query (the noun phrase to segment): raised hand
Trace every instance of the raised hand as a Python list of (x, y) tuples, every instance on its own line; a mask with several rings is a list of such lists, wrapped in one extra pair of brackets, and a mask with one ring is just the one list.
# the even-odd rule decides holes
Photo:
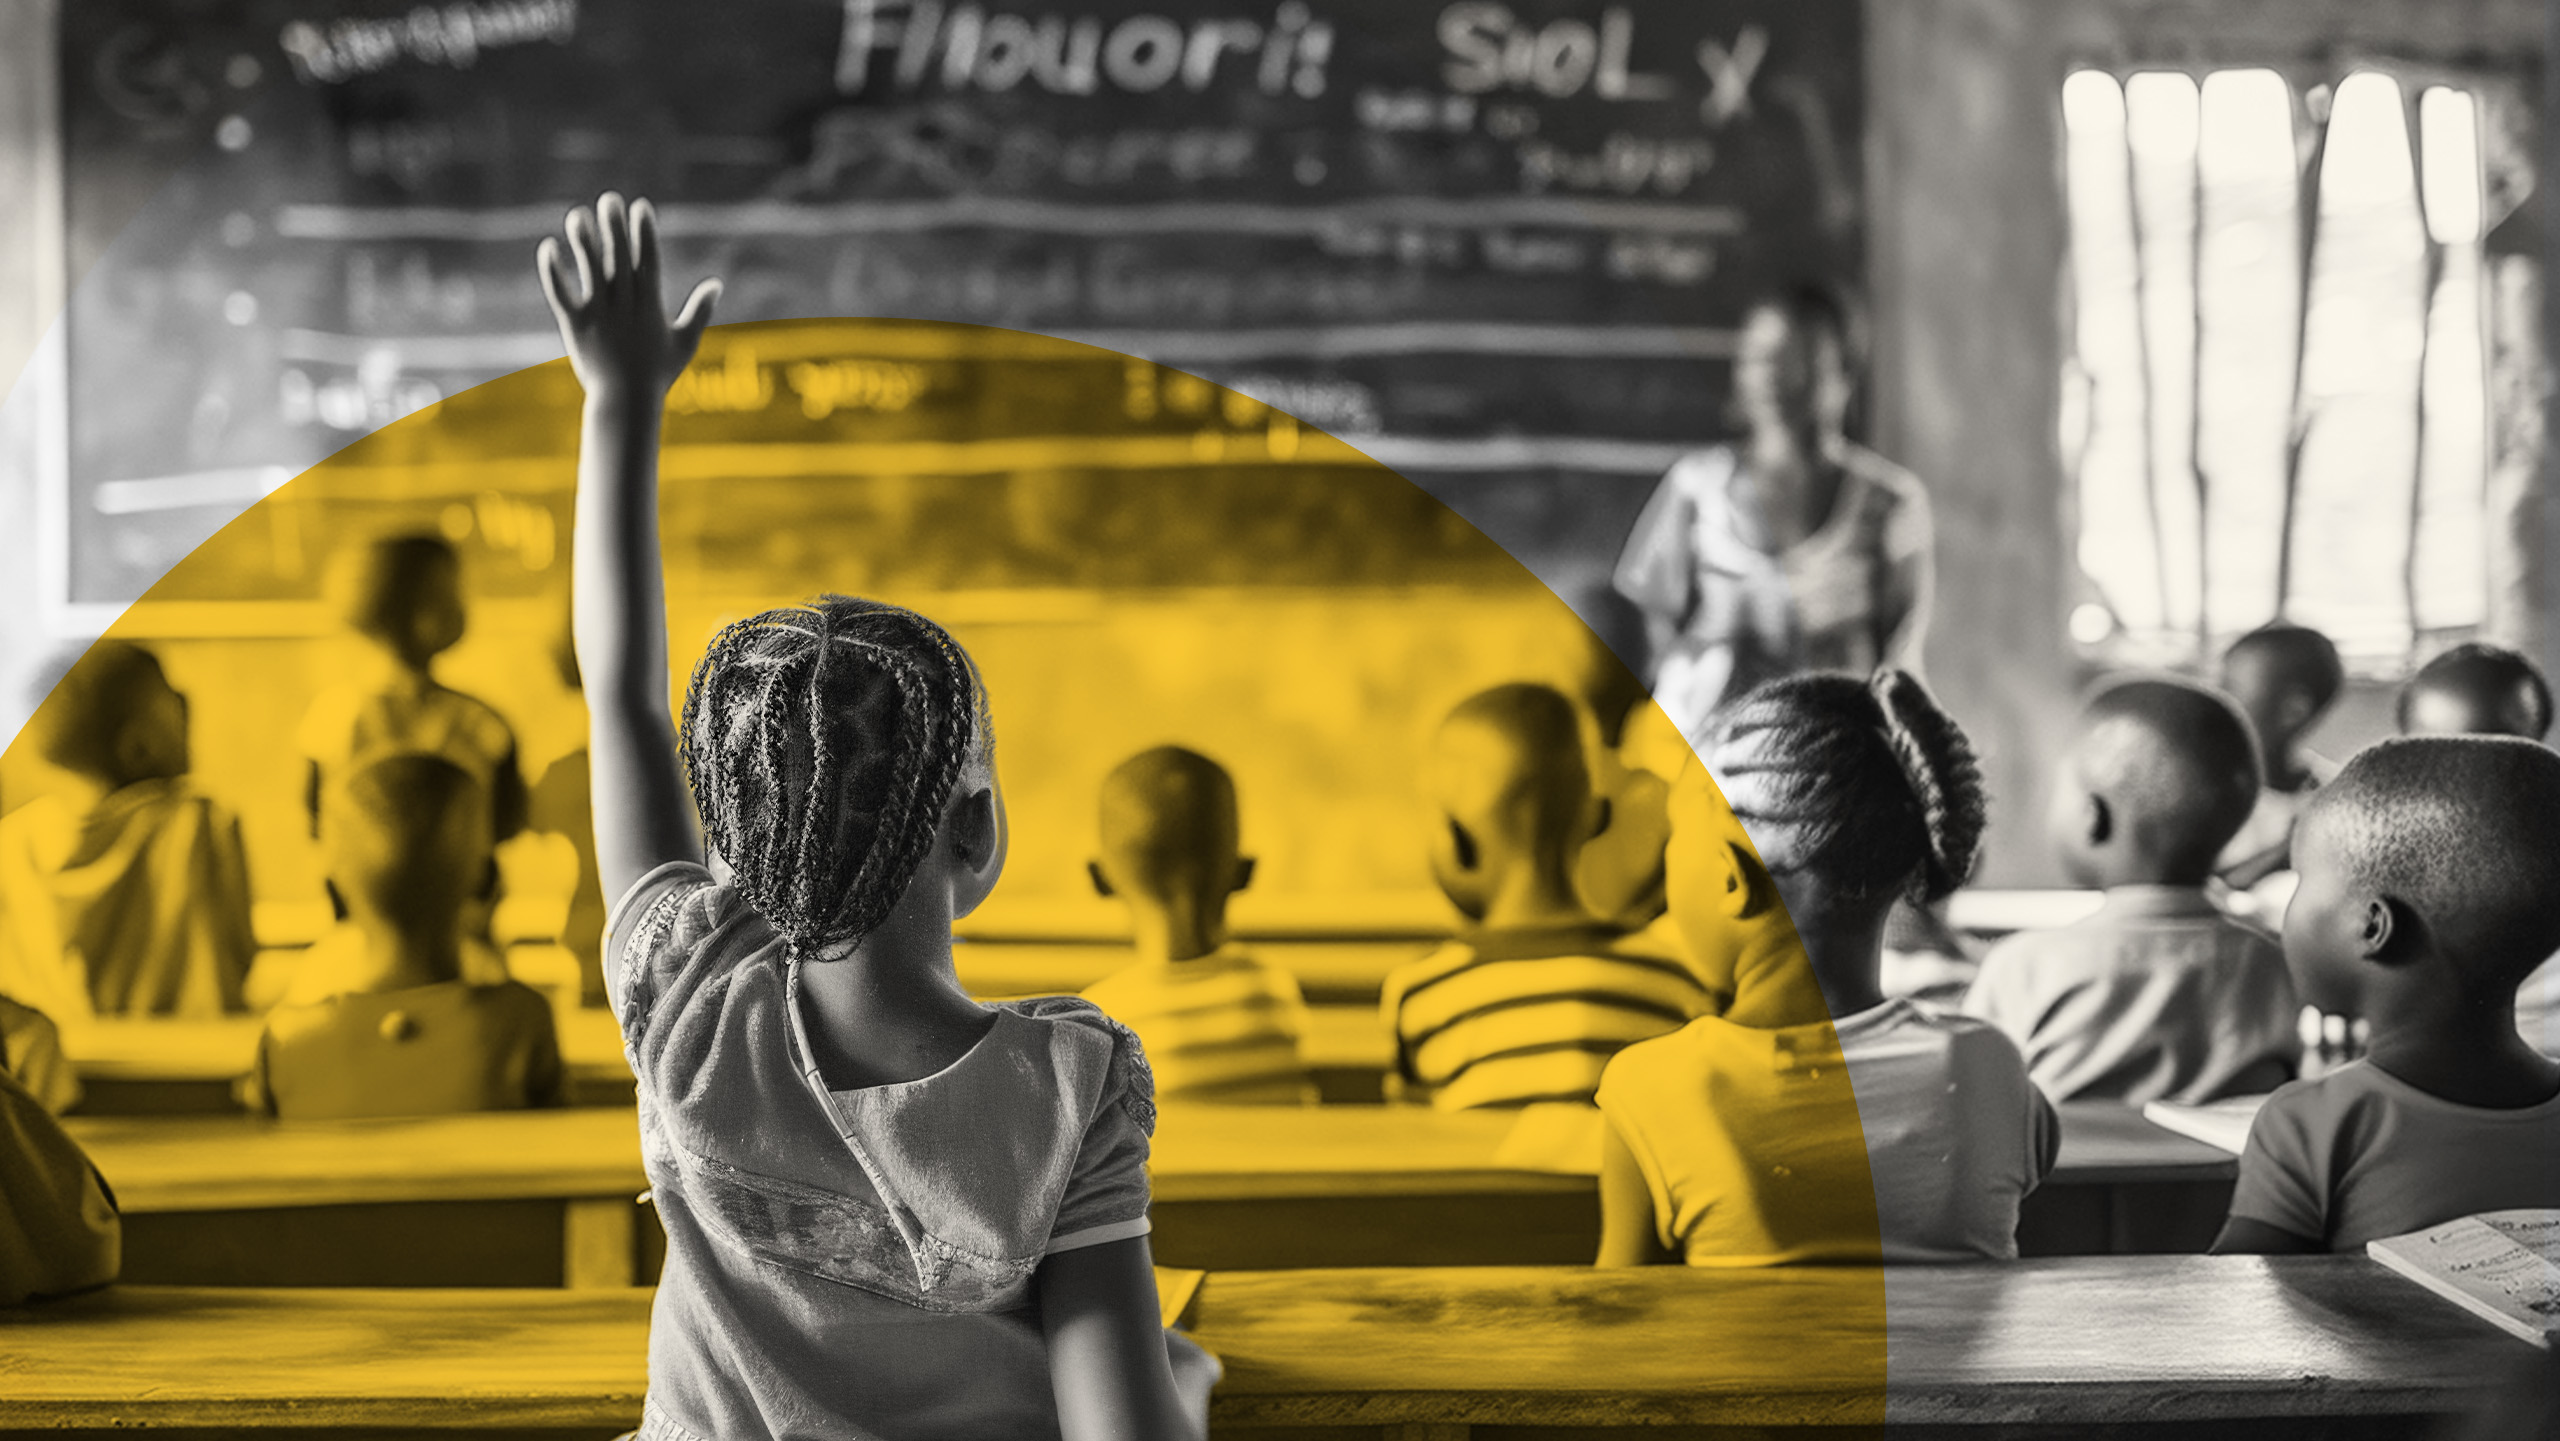
[(544, 238), (538, 252), (537, 271), (576, 373), (591, 396), (660, 398), (693, 357), (721, 286), (717, 279), (705, 279), (694, 288), (671, 326), (666, 319), (661, 290), (661, 263), (654, 209), (645, 198), (627, 206), (619, 193), (606, 192), (594, 207), (571, 210), (564, 228), (576, 273), (571, 275), (558, 238)]

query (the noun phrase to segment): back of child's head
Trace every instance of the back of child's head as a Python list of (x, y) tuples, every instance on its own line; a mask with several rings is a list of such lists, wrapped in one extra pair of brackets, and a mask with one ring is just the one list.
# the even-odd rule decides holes
[(2223, 655), (2221, 680), (2224, 689), (2236, 698), (2253, 725), (2277, 733), (2260, 737), (2263, 744), (2281, 741), (2300, 731), (2332, 704), (2344, 685), (2344, 667), (2335, 645), (2320, 631), (2278, 620), (2237, 638)]
[(438, 756), (414, 753), (376, 759), (333, 784), (325, 798), (321, 834), (332, 881), (353, 914), (424, 931), (452, 925), (486, 882), (492, 851), (488, 789), (468, 771)]
[(1237, 871), (1239, 828), (1237, 792), (1229, 773), (1215, 761), (1189, 749), (1167, 745), (1144, 751), (1123, 761), (1104, 779), (1099, 798), (1099, 834), (1102, 857), (1116, 889), (1137, 898), (1161, 903), (1178, 896), (1215, 897), (1232, 890)]
[(2204, 687), (2169, 678), (2137, 678), (2109, 683), (2087, 700), (2078, 719), (2071, 749), (2071, 769), (2080, 786), (2107, 803), (2110, 822), (2155, 873), (2144, 878), (2176, 884), (2202, 884), (2219, 854), (2250, 817), (2264, 779), (2256, 739), (2250, 723), (2230, 700)]
[(1969, 878), (1986, 825), (1986, 798), (1969, 740), (1914, 676), (1889, 669), (1866, 681), (1838, 674), (1804, 674), (1765, 683), (1718, 716), (1701, 754), (1714, 756), (1713, 775), (1772, 871), (1818, 879), (1831, 896), (1855, 903), (1941, 899)]
[(2560, 782), (2560, 754), (2519, 737), (2465, 736), (2391, 739), (2360, 753), (2318, 794), (2305, 817), (2352, 886), (2413, 907), (2467, 985), (2484, 995), (2508, 995), (2560, 945)]
[(451, 544), (436, 534), (412, 534), (380, 538), (336, 557), (328, 581), (328, 593), (341, 619), (351, 630), (414, 662), (423, 662), (458, 642), (465, 624), (459, 556)]
[(1581, 722), (1572, 702), (1551, 686), (1515, 682), (1486, 690), (1459, 704), (1441, 724), (1434, 745), (1433, 789), (1445, 813), (1481, 841), (1499, 840), (1532, 854), (1567, 855), (1587, 836), (1592, 793)]
[(844, 953), (879, 926), (901, 899), (935, 841), (950, 802), (960, 787), (992, 785), (992, 731), (980, 676), (968, 655), (942, 628), (912, 611), (878, 602), (829, 595), (808, 606), (775, 609), (728, 626), (716, 637), (691, 675), (679, 745), (706, 836), (732, 872), (735, 886), (785, 943), (807, 958)]
[(2537, 741), (2545, 738), (2553, 722), (2553, 696), (2546, 678), (2535, 664), (2517, 651), (2476, 641), (2456, 646), (2431, 659), (2401, 689), (2397, 703), (2397, 726), (2404, 735), (2509, 735)]
[(184, 773), (189, 761), (184, 707), (153, 652), (138, 645), (108, 638), (97, 642), (60, 669), (29, 723), (40, 755), (56, 766), (108, 786)]

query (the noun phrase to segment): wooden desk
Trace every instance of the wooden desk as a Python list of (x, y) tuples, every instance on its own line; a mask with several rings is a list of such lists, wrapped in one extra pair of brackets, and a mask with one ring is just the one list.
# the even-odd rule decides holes
[[(211, 1021), (111, 1019), (99, 1022), (70, 1044), (86, 1093), (79, 1112), (94, 1116), (237, 1114), (240, 1109), (232, 1084), (251, 1067), (262, 1021), (254, 1016)], [(1373, 1103), (1381, 1099), (1384, 1073), (1393, 1066), (1394, 1043), (1377, 1013), (1374, 981), (1366, 1002), (1311, 1005), (1302, 1052), (1328, 1103)], [(603, 1009), (581, 1008), (554, 1013), (574, 1104), (582, 1106), (629, 1106), (634, 1088), (616, 1020)], [(1073, 986), (980, 993), (992, 996), (1067, 993)], [(1020, 947), (1027, 951), (1066, 951), (1073, 947)], [(1029, 981), (1027, 973), (1010, 977), (1010, 981)]]
[[(140, 1283), (256, 1285), (625, 1285), (653, 1278), (664, 1242), (653, 1215), (633, 1202), (645, 1185), (631, 1112), (598, 1109), (280, 1126), (243, 1117), (73, 1117), (71, 1124), (127, 1210), (127, 1277)], [(1501, 1113), (1444, 1114), (1417, 1107), (1206, 1107), (1175, 1104), (1161, 1110), (1153, 1164), (1155, 1253), (1164, 1264), (1216, 1270), (1361, 1265), (1573, 1264), (1596, 1254), (1599, 1210), (1592, 1176), (1528, 1168), (1504, 1155), (1514, 1119)], [(2021, 1247), (2033, 1255), (2203, 1249), (2227, 1210), (2233, 1158), (2154, 1127), (2123, 1107), (2069, 1107), (2059, 1168), (2021, 1214)]]
[[(1806, 1268), (1739, 1272), (1536, 1268), (1211, 1274), (1192, 1303), (1192, 1331), (1227, 1367), (1213, 1402), (1213, 1434), (1245, 1440), (1283, 1428), (1339, 1427), (1320, 1434), (1466, 1441), (1474, 1427), (1845, 1427), (1889, 1422), (1907, 1436), (2406, 1436), (2424, 1419), (2478, 1407), (2531, 1349), (2357, 1257), (2128, 1258), (1937, 1268)], [(361, 1428), (609, 1434), (635, 1425), (644, 1382), (649, 1293), (190, 1290), (130, 1287), (0, 1314), (0, 1430), (291, 1429), (306, 1437)]]
[[(257, 1016), (242, 1016), (213, 1021), (117, 1018), (101, 1019), (64, 1040), (86, 1092), (79, 1111), (89, 1116), (237, 1115), (241, 1110), (232, 1086), (251, 1069), (264, 1021)], [(555, 1013), (573, 1101), (580, 1105), (629, 1106), (634, 1086), (615, 1020), (605, 1011), (581, 1009)]]
[[(0, 1311), (0, 1430), (288, 1429), (305, 1436), (363, 1428), (426, 1427), (482, 1432), (576, 1430), (598, 1438), (636, 1426), (645, 1389), (650, 1291), (588, 1292), (201, 1289), (122, 1286), (31, 1308)], [(1192, 1304), (1204, 1277), (1158, 1268), (1158, 1300), (1170, 1318)]]
[(1521, 1169), (1500, 1157), (1515, 1120), (1507, 1113), (1442, 1113), (1410, 1106), (1293, 1108), (1167, 1105), (1160, 1112), (1152, 1164), (1154, 1249), (1161, 1263), (1209, 1270), (1333, 1266), (1585, 1263), (1595, 1254), (1599, 1229), (1594, 1178)]
[(654, 1273), (664, 1242), (654, 1219), (644, 1220), (636, 1198), (646, 1187), (633, 1112), (598, 1108), (378, 1121), (281, 1125), (245, 1117), (72, 1117), (66, 1123), (113, 1188), (125, 1213), (124, 1276), (132, 1282), (181, 1284), (473, 1286), (510, 1285), (627, 1286)]
[(1463, 1441), (1471, 1427), (1790, 1427), (1894, 1424), (1894, 1435), (2125, 1433), (2128, 1423), (2154, 1423), (2164, 1436), (2404, 1435), (2413, 1420), (2472, 1408), (2527, 1348), (2360, 1257), (2109, 1258), (1936, 1268), (1811, 1268), (1739, 1272), (1486, 1269), (1212, 1274), (1195, 1310), (1197, 1334), (1227, 1365), (1214, 1410), (1221, 1428), (1345, 1426), (1405, 1428), (1404, 1436)]
[(2224, 1222), (2232, 1195), (2237, 1158), (2230, 1153), (2154, 1125), (2133, 1108), (2110, 1102), (2069, 1102), (2058, 1107), (2062, 1140), (2053, 1175), (2022, 1205), (2018, 1235), (2021, 1252), (2026, 1256), (2196, 1254), (2207, 1249)]

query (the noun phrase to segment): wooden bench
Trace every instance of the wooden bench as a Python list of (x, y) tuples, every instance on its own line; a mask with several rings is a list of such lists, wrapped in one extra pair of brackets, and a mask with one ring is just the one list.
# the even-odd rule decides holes
[[(244, 1117), (73, 1117), (70, 1123), (125, 1207), (127, 1278), (152, 1284), (626, 1286), (655, 1276), (664, 1236), (637, 1196), (647, 1187), (630, 1110), (578, 1110), (281, 1126)], [(1161, 1110), (1153, 1164), (1155, 1253), (1164, 1264), (1223, 1270), (1317, 1266), (1577, 1264), (1597, 1252), (1597, 1187), (1589, 1172), (1542, 1168), (1512, 1155), (1514, 1117), (1500, 1113), (1443, 1114), (1416, 1107), (1245, 1108), (1168, 1105)], [(2227, 1154), (2156, 1128), (2122, 1107), (2065, 1106), (2062, 1164), (2021, 1217), (2021, 1244), (2034, 1253), (2202, 1249), (2220, 1224), (2234, 1163)]]
[[(1731, 1428), (1897, 1436), (2383, 1437), (2415, 1435), (2429, 1420), (2479, 1407), (2531, 1348), (2355, 1256), (2296, 1258), (2109, 1258), (1957, 1267), (1595, 1271), (1572, 1267), (1210, 1274), (1189, 1303), (1190, 1328), (1227, 1368), (1213, 1402), (1213, 1434), (1238, 1438), (1389, 1436), (1408, 1441), (1469, 1441), (1642, 1427), (1650, 1439), (1740, 1434)], [(290, 1430), (305, 1436), (385, 1430), (609, 1436), (636, 1424), (644, 1384), (649, 1292), (283, 1291), (127, 1287), (0, 1315), (0, 1431)]]

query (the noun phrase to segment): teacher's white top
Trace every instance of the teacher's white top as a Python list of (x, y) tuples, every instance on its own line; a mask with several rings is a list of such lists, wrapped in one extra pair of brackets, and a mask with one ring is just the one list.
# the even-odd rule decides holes
[(1632, 529), (1612, 579), (1616, 589), (1651, 615), (1677, 619), (1677, 637), (1659, 661), (1654, 683), (1656, 701), (1688, 735), (1718, 706), (1768, 680), (1807, 669), (1867, 674), (1889, 665), (1916, 672), (1933, 582), (1933, 530), (1927, 493), (1916, 477), (1871, 451), (1849, 444), (1839, 455), (1844, 481), (1829, 518), (1805, 539), (1774, 555), (1743, 539), (1736, 485), (1743, 471), (1735, 450), (1721, 446), (1690, 453), (1673, 464)]

